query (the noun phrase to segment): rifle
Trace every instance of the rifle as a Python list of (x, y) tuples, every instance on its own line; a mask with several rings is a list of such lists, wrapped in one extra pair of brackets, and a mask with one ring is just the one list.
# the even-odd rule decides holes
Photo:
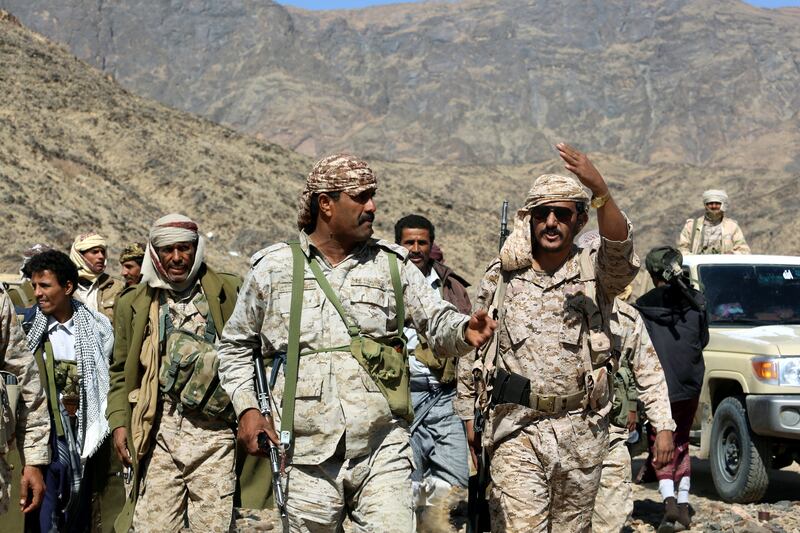
[[(486, 491), (490, 482), (489, 473), (489, 458), (485, 448), (481, 447), (481, 451), (478, 460), (478, 474), (469, 479), (468, 514), (467, 533), (479, 533), (490, 530), (489, 507), (486, 498)], [(504, 199), (501, 209), (499, 240), (498, 250), (501, 250), (510, 232), (508, 228), (508, 201)], [(476, 438), (480, 442), (481, 435), (484, 430), (485, 422), (481, 409), (476, 405), (473, 428)], [(474, 375), (474, 380), (483, 379), (478, 375)]]
[[(286, 518), (286, 506), (281, 481), (282, 470), (280, 456), (280, 451), (276, 445), (271, 441), (266, 433), (260, 433), (258, 436), (258, 446), (261, 451), (269, 453), (272, 475), (272, 483), (274, 500), (282, 518)], [(255, 371), (255, 384), (260, 413), (265, 417), (271, 417), (272, 413), (270, 405), (270, 398), (269, 387), (267, 382), (266, 373), (259, 349), (253, 351), (253, 360)]]

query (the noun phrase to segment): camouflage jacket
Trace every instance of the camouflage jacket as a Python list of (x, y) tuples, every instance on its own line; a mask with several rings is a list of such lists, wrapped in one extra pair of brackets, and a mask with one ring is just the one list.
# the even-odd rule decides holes
[[(46, 465), (50, 463), (50, 422), (45, 395), (33, 354), (28, 349), (24, 332), (18, 321), (11, 301), (4, 291), (0, 290), (0, 369), (17, 377), (20, 393), (17, 410), (16, 427), (5, 433), (9, 436), (15, 430), (18, 448), (24, 465)], [(0, 455), (7, 453), (7, 442), (0, 442)], [(4, 384), (0, 384), (1, 392), (5, 393)], [(1, 411), (7, 408), (7, 404), (0, 406)], [(6, 417), (8, 413), (0, 412), (1, 416)]]
[[(540, 395), (568, 396), (585, 390), (584, 375), (587, 352), (585, 311), (585, 283), (581, 276), (580, 249), (574, 246), (571, 254), (560, 268), (551, 274), (537, 271), (530, 267), (510, 272), (504, 301), (505, 321), (496, 333), (499, 350), (497, 366), (528, 378), (531, 383), (531, 391)], [(586, 467), (600, 463), (607, 447), (607, 432), (596, 429), (605, 427), (609, 405), (597, 412), (580, 409), (561, 415), (544, 417), (538, 411), (514, 404), (501, 404), (490, 410), (484, 437), (487, 445), (491, 446), (519, 429), (530, 425), (547, 426), (544, 430), (562, 436), (554, 453), (560, 454), (564, 467)], [(603, 313), (609, 324), (612, 347), (620, 352), (633, 349), (640, 339), (626, 336), (613, 309), (613, 300), (634, 278), (639, 267), (639, 261), (634, 252), (629, 229), (629, 238), (621, 242), (602, 239), (599, 250), (592, 257), (598, 306), (604, 306)], [(489, 266), (480, 285), (474, 308), (489, 308), (502, 275), (500, 260), (495, 260)], [(456, 406), (461, 418), (472, 417), (476, 395), (469, 376), (460, 370)], [(669, 406), (666, 402), (666, 412), (652, 412), (658, 429), (671, 425)], [(655, 393), (651, 391), (642, 391), (644, 401)]]
[[(295, 408), (293, 461), (298, 464), (318, 464), (333, 456), (344, 434), (346, 458), (363, 457), (382, 443), (404, 442), (408, 439), (407, 424), (392, 415), (388, 403), (373, 380), (348, 350), (303, 355), (300, 359)], [(397, 334), (404, 327), (396, 321), (395, 298), (389, 273), (387, 254), (395, 254), (403, 259), (400, 270), (407, 323), (425, 334), (436, 354), (463, 355), (471, 350), (463, 335), (468, 318), (438, 296), (417, 267), (405, 261), (406, 249), (388, 242), (371, 239), (340, 263), (332, 267), (304, 233), (300, 232), (300, 245), (306, 256), (318, 259), (325, 276), (348, 313), (357, 321), (365, 337), (386, 338)], [(292, 278), (292, 254), (288, 244), (280, 243), (259, 252), (252, 257), (253, 267), (246, 278), (234, 311), (223, 332), (219, 353), (221, 382), (232, 399), (237, 414), (258, 406), (253, 385), (252, 351), (259, 348), (271, 367), (275, 363), (273, 355), (287, 350)], [(332, 304), (327, 300), (306, 263), (300, 341), (301, 353), (350, 344), (346, 326)], [(284, 383), (280, 377), (272, 391), (277, 403), (283, 397)], [(276, 426), (280, 419), (279, 413), (274, 413)]]
[(678, 239), (678, 249), (684, 254), (750, 254), (751, 250), (744, 237), (741, 229), (736, 221), (725, 216), (720, 223), (715, 224), (703, 217), (695, 219), (687, 219)]

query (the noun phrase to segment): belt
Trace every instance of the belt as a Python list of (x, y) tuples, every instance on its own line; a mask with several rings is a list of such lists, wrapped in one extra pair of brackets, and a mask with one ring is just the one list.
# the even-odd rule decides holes
[(554, 414), (577, 409), (583, 406), (586, 391), (580, 391), (567, 395), (540, 395), (530, 390), (530, 381), (521, 375), (498, 368), (493, 382), (492, 401), (495, 405), (511, 403), (516, 404), (548, 414)]
[(575, 410), (583, 405), (583, 401), (586, 395), (585, 391), (580, 391), (573, 394), (565, 396), (560, 396), (538, 395), (534, 393), (530, 393), (527, 405), (521, 403), (520, 405), (542, 412), (550, 414), (554, 414), (566, 411)]
[(446, 391), (452, 390), (455, 386), (455, 383), (450, 383), (444, 384), (437, 380), (434, 376), (424, 375), (419, 375), (417, 376), (412, 376), (410, 380), (410, 390), (413, 392), (430, 392), (434, 394), (441, 390)]

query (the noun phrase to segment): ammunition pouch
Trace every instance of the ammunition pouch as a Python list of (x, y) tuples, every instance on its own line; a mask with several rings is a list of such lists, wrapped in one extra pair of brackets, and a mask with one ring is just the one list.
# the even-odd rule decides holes
[(213, 322), (209, 313), (206, 335), (200, 336), (186, 330), (173, 328), (169, 317), (162, 319), (164, 340), (162, 344), (164, 356), (159, 373), (159, 389), (181, 404), (182, 408), (194, 413), (198, 413), (212, 419), (219, 419), (235, 425), (236, 417), (229, 397), (220, 384), (218, 374), (219, 364), (216, 347), (213, 341), (215, 334)]
[(383, 342), (363, 336), (356, 336), (351, 339), (350, 352), (362, 367), (372, 378), (387, 401), (391, 411), (395, 416), (402, 417), (410, 423), (413, 419), (413, 412), (410, 393), (410, 375), (407, 357), (405, 351), (405, 342), (400, 338), (395, 338), (387, 342)]
[(8, 450), (8, 444), (14, 437), (16, 425), (16, 409), (19, 397), (19, 389), (16, 376), (10, 373), (4, 371), (0, 373), (0, 454), (5, 454)]
[(577, 409), (583, 406), (586, 393), (582, 391), (569, 395), (562, 396), (550, 395), (540, 395), (530, 392), (530, 380), (518, 374), (497, 367), (495, 374), (492, 391), (492, 405), (514, 403), (550, 415), (554, 415)]

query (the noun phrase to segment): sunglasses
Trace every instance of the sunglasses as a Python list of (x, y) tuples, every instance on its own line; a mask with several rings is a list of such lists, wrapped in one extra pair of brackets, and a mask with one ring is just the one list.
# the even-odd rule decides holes
[(577, 211), (567, 207), (544, 205), (533, 207), (531, 214), (534, 219), (538, 221), (546, 221), (549, 217), (550, 213), (553, 213), (558, 221), (564, 223), (570, 222)]

